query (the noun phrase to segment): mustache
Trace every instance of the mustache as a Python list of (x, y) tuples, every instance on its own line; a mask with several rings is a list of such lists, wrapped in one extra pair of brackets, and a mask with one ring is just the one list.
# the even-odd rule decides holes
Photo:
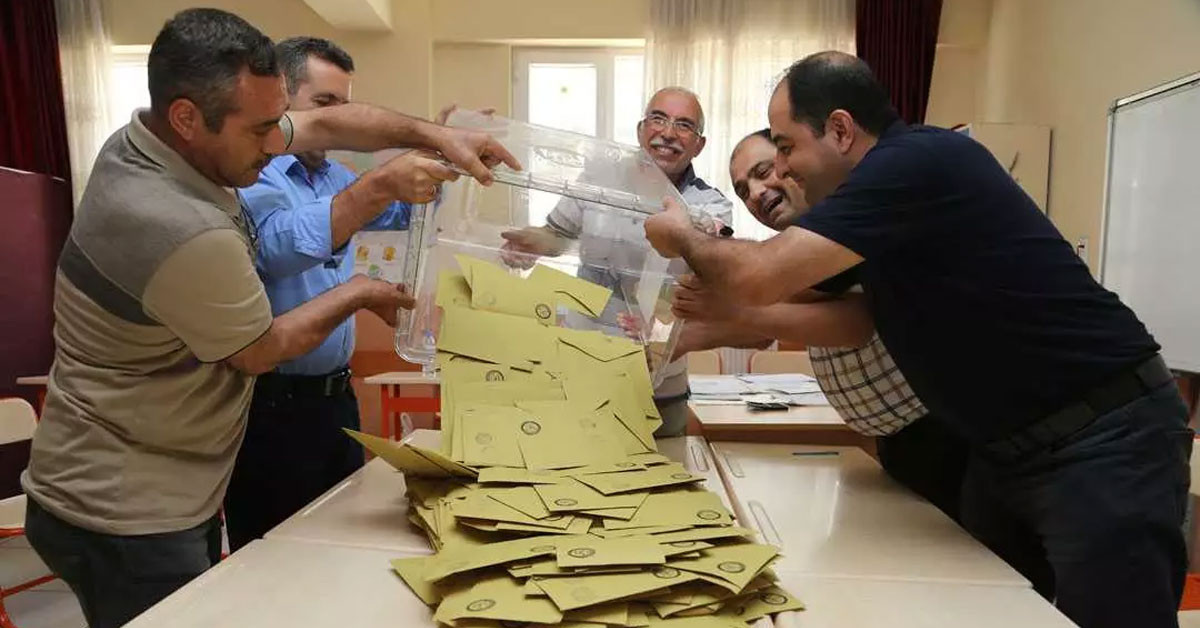
[(660, 137), (655, 137), (650, 142), (650, 146), (653, 148), (667, 147), (682, 152), (682, 146), (680, 142), (670, 140)]

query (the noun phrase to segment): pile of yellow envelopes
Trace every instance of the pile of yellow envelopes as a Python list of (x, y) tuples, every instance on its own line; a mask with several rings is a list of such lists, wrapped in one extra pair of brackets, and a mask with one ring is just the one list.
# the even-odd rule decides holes
[(769, 565), (779, 556), (776, 547), (753, 542), (754, 531), (737, 526), (719, 496), (700, 487), (702, 479), (657, 452), (652, 433), (661, 422), (654, 408), (650, 378), (642, 348), (632, 340), (555, 326), (561, 307), (597, 317), (612, 296), (606, 289), (539, 264), (525, 279), (478, 259), (459, 257), (460, 273), (442, 272), (437, 298), (444, 314), (437, 347), (441, 378), (443, 431), (440, 452), (357, 433), (351, 435), (405, 474), (411, 522), (427, 533), (436, 555), (393, 560), (394, 569), (417, 596), (435, 609), (436, 621), (459, 628), (541, 625), (707, 628), (740, 627), (772, 613), (802, 609), (802, 604), (778, 586)]

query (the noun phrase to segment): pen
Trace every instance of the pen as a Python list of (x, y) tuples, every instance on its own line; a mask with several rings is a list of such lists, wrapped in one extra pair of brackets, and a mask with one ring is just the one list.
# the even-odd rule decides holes
[(792, 456), (834, 456), (839, 455), (839, 451), (827, 450), (822, 451), (800, 452), (792, 452)]

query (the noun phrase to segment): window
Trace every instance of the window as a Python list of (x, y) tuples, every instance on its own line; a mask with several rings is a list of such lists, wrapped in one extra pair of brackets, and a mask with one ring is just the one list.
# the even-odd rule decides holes
[(129, 122), (134, 110), (151, 106), (148, 88), (147, 68), (150, 45), (119, 45), (112, 47), (112, 70), (110, 75), (111, 83), (108, 87), (108, 96), (110, 133)]
[[(513, 63), (514, 80), (513, 111), (516, 119), (544, 126), (566, 130), (637, 146), (636, 125), (643, 115), (644, 50), (637, 48), (580, 48), (566, 49), (526, 48), (514, 50)], [(532, 190), (529, 209), (530, 224), (542, 224), (559, 199), (557, 195)]]
[(636, 145), (636, 125), (642, 116), (644, 57), (641, 49), (549, 49), (525, 48), (514, 51), (514, 111), (517, 119), (540, 125), (553, 127)]

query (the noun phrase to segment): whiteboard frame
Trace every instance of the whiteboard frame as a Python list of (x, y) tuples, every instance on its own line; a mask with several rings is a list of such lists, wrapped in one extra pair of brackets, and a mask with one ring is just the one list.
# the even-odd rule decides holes
[[(1108, 109), (1108, 117), (1106, 149), (1105, 182), (1102, 201), (1103, 205), (1101, 232), (1101, 247), (1098, 262), (1098, 274), (1101, 285), (1107, 288), (1105, 275), (1109, 232), (1110, 194), (1112, 182), (1113, 156), (1113, 144), (1116, 116), (1121, 110), (1151, 98), (1158, 97), (1177, 90), (1190, 87), (1200, 82), (1200, 72), (1196, 72), (1122, 98), (1115, 99)], [(1173, 369), (1200, 373), (1200, 364), (1190, 365), (1172, 366)]]

